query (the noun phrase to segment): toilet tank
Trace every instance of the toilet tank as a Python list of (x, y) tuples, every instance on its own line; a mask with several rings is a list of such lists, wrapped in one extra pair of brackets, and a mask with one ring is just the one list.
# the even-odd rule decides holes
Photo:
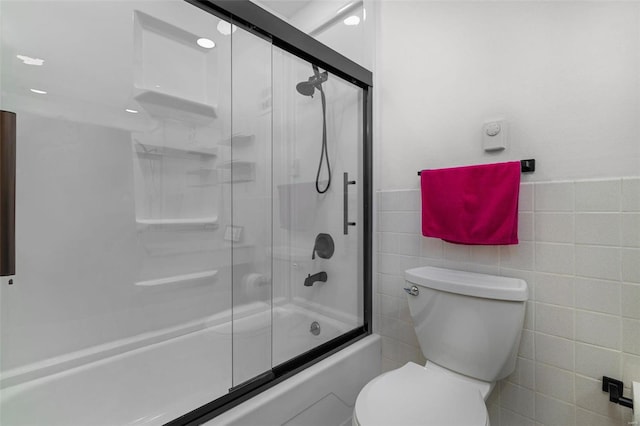
[(420, 346), (427, 360), (453, 371), (478, 379), (491, 382), (504, 378), (514, 371), (524, 318), (528, 290), (526, 282), (521, 279), (503, 277), (431, 267), (421, 267), (405, 271), (405, 276), (409, 289), (414, 286), (418, 289), (417, 295), (408, 294), (409, 307)]

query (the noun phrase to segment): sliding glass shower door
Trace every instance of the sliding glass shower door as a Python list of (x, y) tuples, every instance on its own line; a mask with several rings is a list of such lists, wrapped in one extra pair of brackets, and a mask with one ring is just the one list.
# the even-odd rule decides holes
[(233, 385), (232, 282), (232, 241), (224, 238), (227, 226), (233, 223), (228, 144), (232, 137), (231, 90), (231, 35), (220, 32), (230, 24), (183, 1), (135, 2), (97, 1), (2, 1), (2, 109), (17, 114), (16, 274), (10, 286), (4, 280), (1, 290), (2, 424), (127, 424), (136, 421), (161, 424), (226, 394)]
[(281, 49), (273, 47), (274, 86), (273, 90), (274, 152), (274, 215), (273, 254), (274, 270), (273, 361), (275, 365), (302, 354), (351, 330), (363, 325), (362, 244), (361, 229), (363, 225), (361, 192), (363, 172), (362, 164), (363, 116), (362, 89), (330, 73)]
[(232, 23), (185, 1), (1, 1), (0, 109), (15, 114), (16, 184), (15, 275), (0, 280), (0, 423), (9, 425), (134, 424), (164, 424), (208, 404), (214, 407), (315, 358), (308, 352), (363, 326), (363, 89), (281, 49), (262, 33)]

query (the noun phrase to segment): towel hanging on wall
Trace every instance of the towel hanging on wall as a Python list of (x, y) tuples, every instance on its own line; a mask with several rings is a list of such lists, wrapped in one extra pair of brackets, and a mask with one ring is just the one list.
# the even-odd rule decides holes
[(518, 225), (518, 204), (521, 170), (521, 162), (516, 161), (503, 163), (459, 167), (431, 170), (422, 170), (421, 175), (422, 217), (422, 234), (426, 237), (436, 237), (452, 243), (475, 245), (506, 245), (518, 243), (517, 229)]

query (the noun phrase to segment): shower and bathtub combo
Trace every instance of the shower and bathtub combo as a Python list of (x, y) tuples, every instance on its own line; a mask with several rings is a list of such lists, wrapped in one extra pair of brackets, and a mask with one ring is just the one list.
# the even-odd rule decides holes
[(370, 97), (371, 73), (249, 2), (108, 1), (42, 2), (3, 1), (0, 7), (2, 51), (1, 266), (1, 332), (0, 421), (3, 425), (194, 424), (203, 422), (315, 365), (371, 334), (371, 224)]
[[(6, 1), (0, 3), (2, 54), (0, 132), (0, 423), (8, 425), (311, 424), (373, 425), (387, 422), (487, 424), (484, 401), (494, 381), (510, 373), (520, 334), (527, 289), (522, 281), (428, 269), (407, 271), (409, 304), (423, 352), (432, 362), (423, 367), (411, 364), (380, 377), (380, 340), (371, 334), (372, 306), (371, 73), (248, 1), (110, 1), (40, 2)], [(438, 400), (463, 400), (464, 410), (437, 410)], [(416, 406), (409, 412), (395, 410), (402, 396), (411, 395)], [(446, 340), (433, 318), (449, 327)], [(475, 324), (476, 341), (461, 318)]]

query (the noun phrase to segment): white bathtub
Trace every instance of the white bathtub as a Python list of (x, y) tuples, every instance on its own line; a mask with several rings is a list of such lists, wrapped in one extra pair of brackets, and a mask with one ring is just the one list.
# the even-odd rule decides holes
[[(227, 393), (230, 387), (270, 368), (272, 352), (275, 362), (300, 353), (350, 329), (350, 326), (318, 314), (309, 314), (293, 305), (273, 309), (273, 349), (271, 345), (270, 311), (254, 307), (245, 311), (245, 316), (234, 323), (233, 353), (236, 357), (232, 364), (232, 336), (228, 313), (196, 323), (115, 344), (107, 345), (4, 373), (0, 393), (0, 422), (3, 426), (24, 425), (59, 425), (63, 426), (88, 425), (151, 425), (162, 424)], [(319, 337), (308, 332), (311, 321), (318, 321), (323, 329)]]

